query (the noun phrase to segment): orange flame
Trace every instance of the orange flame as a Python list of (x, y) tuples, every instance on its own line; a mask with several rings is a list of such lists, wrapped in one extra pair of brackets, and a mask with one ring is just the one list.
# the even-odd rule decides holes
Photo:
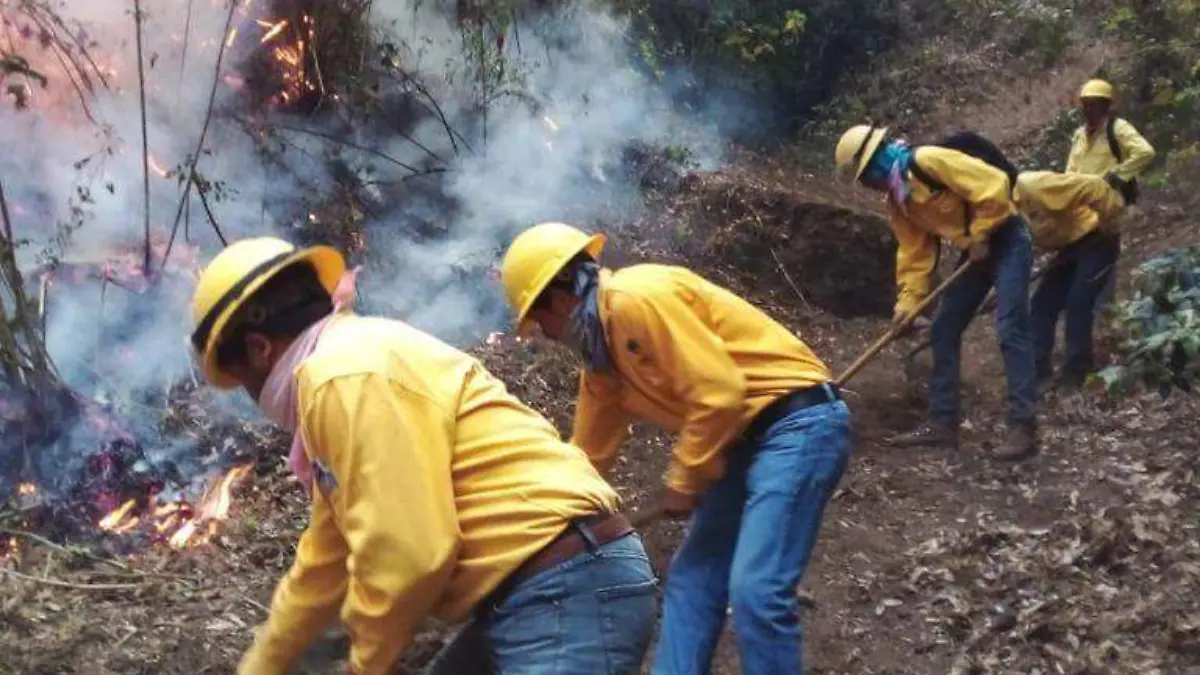
[(163, 178), (168, 177), (168, 170), (161, 166), (161, 165), (152, 155), (148, 155), (148, 162), (150, 169)]
[[(234, 468), (216, 480), (199, 501), (198, 508), (192, 509), (190, 505), (181, 503), (158, 504), (147, 510), (143, 515), (152, 520), (154, 533), (167, 536), (168, 544), (177, 549), (202, 544), (217, 533), (220, 521), (226, 519), (233, 502), (232, 491), (234, 486), (246, 477), (252, 468), (252, 464), (245, 464)], [(125, 533), (137, 528), (143, 519), (134, 513), (137, 500), (129, 500), (103, 518), (99, 523), (100, 529), (117, 534)], [(195, 537), (204, 525), (203, 537)]]

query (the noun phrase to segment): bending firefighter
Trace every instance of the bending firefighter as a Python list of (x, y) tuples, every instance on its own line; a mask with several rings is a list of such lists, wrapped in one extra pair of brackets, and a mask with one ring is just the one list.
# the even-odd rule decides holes
[(1038, 171), (1020, 173), (1017, 184), (1017, 194), (1022, 210), (1031, 217), (1036, 245), (1055, 252), (1031, 300), (1031, 317), (1035, 358), (1039, 380), (1046, 380), (1052, 375), (1052, 357), (1059, 314), (1065, 313), (1065, 357), (1061, 372), (1060, 384), (1078, 387), (1094, 369), (1093, 332), (1096, 303), (1114, 273), (1120, 250), (1118, 221), (1123, 204), (1121, 198), (1102, 177), (1088, 174)]
[(692, 515), (690, 531), (671, 563), (666, 584), (662, 624), (652, 670), (657, 675), (706, 675), (730, 607), (743, 674), (782, 675), (802, 673), (802, 645), (796, 589), (814, 548), (825, 505), (846, 467), (852, 441), (850, 414), (822, 363), (799, 338), (745, 301), (683, 268), (652, 264), (635, 265), (612, 272), (596, 262), (606, 240), (560, 223), (543, 223), (520, 234), (505, 254), (502, 281), (523, 333), (536, 324), (546, 336), (570, 346), (584, 361), (572, 439), (604, 473), (611, 470), (633, 419), (647, 420), (679, 435), (670, 458), (661, 505), (669, 516)]
[(931, 420), (910, 433), (892, 439), (900, 447), (933, 446), (957, 448), (960, 419), (959, 399), (962, 335), (992, 286), (996, 287), (998, 328), (1008, 390), (1008, 434), (993, 456), (1010, 461), (1026, 457), (1037, 450), (1036, 427), (1037, 386), (1030, 332), (1028, 300), (1033, 251), (1031, 234), (1010, 196), (1009, 178), (1004, 171), (961, 151), (936, 146), (908, 147), (903, 141), (887, 138), (887, 129), (859, 124), (843, 134), (834, 151), (838, 170), (869, 188), (885, 193), (891, 227), (898, 241), (896, 271), (899, 290), (893, 321), (900, 323), (931, 291), (941, 238), (965, 251), (959, 263), (972, 265), (947, 291), (937, 307), (930, 331), (934, 362), (929, 391)]
[[(1120, 197), (1125, 206), (1136, 204), (1139, 194), (1138, 177), (1150, 166), (1156, 154), (1154, 149), (1130, 122), (1115, 115), (1113, 104), (1114, 92), (1111, 84), (1103, 80), (1093, 79), (1084, 84), (1079, 92), (1080, 108), (1085, 123), (1074, 132), (1067, 160), (1066, 172), (1100, 176)], [(1110, 303), (1114, 295), (1116, 274), (1112, 274), (1104, 287), (1097, 306), (1098, 313)]]
[(473, 614), (497, 673), (635, 674), (652, 637), (655, 618), (655, 582), (643, 545), (617, 510), (618, 497), (578, 449), (560, 441), (553, 426), (515, 398), (473, 358), (401, 322), (360, 316), (341, 308), (345, 282), (343, 257), (326, 246), (299, 250), (276, 238), (239, 240), (222, 251), (203, 272), (192, 302), (193, 344), (207, 380), (219, 388), (244, 387), (270, 419), (295, 433), (290, 464), (312, 497), (311, 521), (298, 542), (296, 559), (274, 594), (270, 615), (238, 669), (242, 675), (283, 674), (318, 631), (339, 615), (351, 633), (351, 672), (366, 675), (389, 673), (420, 623), (430, 614), (455, 623)]

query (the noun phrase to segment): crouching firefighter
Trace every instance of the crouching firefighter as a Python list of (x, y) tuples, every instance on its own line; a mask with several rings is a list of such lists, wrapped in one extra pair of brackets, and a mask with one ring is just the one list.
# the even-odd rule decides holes
[(618, 497), (579, 449), (561, 441), (552, 424), (517, 400), (477, 360), (399, 321), (357, 315), (342, 305), (354, 292), (340, 253), (324, 246), (300, 250), (277, 238), (242, 239), (223, 250), (202, 273), (192, 301), (193, 345), (207, 381), (220, 388), (244, 387), (268, 418), (295, 433), (289, 463), (312, 497), (311, 521), (299, 540), (295, 562), (275, 591), (269, 618), (238, 667), (242, 675), (283, 674), (314, 635), (340, 614), (351, 636), (350, 671), (364, 675), (389, 674), (422, 620), (432, 615), (454, 623), (474, 615), (496, 673), (635, 674), (652, 638), (656, 616), (654, 576), (641, 542), (618, 511)]
[(1120, 252), (1119, 224), (1124, 203), (1119, 193), (1112, 189), (1104, 177), (1098, 175), (1035, 171), (1021, 173), (1017, 182), (1016, 196), (1023, 212), (1030, 216), (1036, 243), (1040, 248), (1055, 251), (1030, 302), (1035, 360), (1039, 382), (1047, 380), (1052, 376), (1052, 360), (1058, 317), (1064, 313), (1065, 355), (1058, 384), (1067, 387), (1079, 387), (1094, 369), (1093, 336), (1097, 302), (1114, 274)]
[(991, 287), (996, 287), (998, 329), (1008, 389), (1008, 434), (993, 456), (1016, 461), (1037, 451), (1036, 411), (1037, 389), (1028, 305), (1033, 249), (1031, 234), (1012, 199), (1009, 178), (1005, 171), (966, 152), (936, 145), (910, 147), (902, 141), (888, 138), (886, 128), (858, 125), (845, 132), (834, 149), (838, 171), (867, 187), (885, 193), (891, 227), (898, 241), (896, 272), (899, 290), (893, 318), (898, 324), (930, 293), (942, 238), (964, 251), (959, 263), (972, 265), (946, 292), (938, 306), (929, 332), (934, 362), (929, 388), (930, 420), (912, 432), (893, 438), (893, 444), (901, 447), (934, 446), (958, 448), (959, 402), (962, 336)]
[(743, 674), (782, 675), (802, 673), (802, 646), (796, 590), (815, 545), (825, 506), (846, 468), (852, 443), (851, 416), (825, 366), (799, 338), (746, 301), (683, 268), (645, 263), (612, 271), (597, 264), (606, 239), (560, 223), (542, 223), (519, 234), (505, 254), (501, 276), (522, 333), (537, 325), (546, 336), (572, 347), (583, 361), (572, 441), (584, 450), (604, 473), (612, 468), (633, 419), (647, 420), (676, 434), (660, 505), (669, 516), (691, 515), (690, 531), (671, 562), (667, 576), (662, 623), (652, 671), (656, 675), (706, 675), (730, 607)]

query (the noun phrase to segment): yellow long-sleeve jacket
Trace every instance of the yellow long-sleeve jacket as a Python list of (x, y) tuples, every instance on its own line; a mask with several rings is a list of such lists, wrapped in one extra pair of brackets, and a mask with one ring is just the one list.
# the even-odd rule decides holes
[(641, 264), (614, 271), (602, 269), (599, 290), (599, 311), (615, 371), (582, 373), (572, 443), (582, 448), (605, 474), (610, 470), (635, 418), (650, 421), (678, 436), (665, 479), (668, 486), (685, 494), (698, 494), (725, 473), (725, 450), (764, 407), (786, 392), (830, 381), (829, 370), (799, 338), (743, 299), (685, 269), (657, 264)]
[(1123, 160), (1119, 162), (1111, 151), (1107, 136), (1107, 125), (1102, 125), (1089, 136), (1085, 126), (1078, 127), (1073, 135), (1066, 168), (1066, 172), (1075, 172), (1102, 176), (1111, 172), (1123, 181), (1127, 182), (1141, 175), (1150, 165), (1156, 154), (1155, 149), (1137, 130), (1132, 124), (1118, 117), (1113, 123), (1113, 134), (1123, 154)]
[(888, 207), (891, 227), (898, 241), (896, 268), (898, 290), (895, 311), (908, 313), (930, 293), (932, 277), (937, 261), (939, 239), (946, 239), (961, 249), (986, 241), (996, 227), (1017, 213), (1009, 188), (1007, 175), (1002, 171), (965, 153), (935, 146), (925, 146), (915, 149), (914, 157), (921, 170), (930, 178), (945, 186), (944, 192), (928, 185), (910, 170), (906, 181), (910, 195), (902, 206), (889, 196)]
[(1036, 244), (1043, 249), (1056, 250), (1076, 242), (1105, 223), (1115, 223), (1124, 205), (1121, 195), (1110, 187), (1102, 176), (1082, 173), (1062, 173), (1047, 171), (1021, 172), (1017, 180), (1016, 196), (1021, 210), (1029, 216), (1030, 225)]
[(430, 615), (457, 622), (529, 557), (554, 539), (573, 517), (616, 510), (618, 497), (579, 449), (562, 442), (552, 424), (508, 393), (503, 385), (470, 356), (401, 322), (346, 314), (332, 319), (314, 352), (297, 371), (301, 433), (317, 474), (310, 524), (299, 540), (295, 562), (274, 593), (270, 616), (238, 670), (241, 675), (282, 675), (315, 634), (339, 613), (352, 638), (351, 661), (357, 674), (387, 674), (420, 622)]

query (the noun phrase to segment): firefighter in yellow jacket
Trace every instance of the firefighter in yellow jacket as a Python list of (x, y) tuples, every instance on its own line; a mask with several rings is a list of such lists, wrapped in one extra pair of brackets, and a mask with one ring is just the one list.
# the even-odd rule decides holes
[(900, 447), (933, 446), (956, 448), (960, 421), (959, 396), (962, 336), (991, 287), (995, 286), (998, 302), (997, 321), (1008, 391), (1008, 435), (992, 455), (999, 459), (1017, 460), (1036, 452), (1037, 386), (1029, 320), (1028, 299), (1033, 253), (1032, 237), (1013, 200), (1007, 173), (964, 152), (936, 146), (910, 147), (901, 140), (888, 137), (887, 129), (859, 124), (845, 132), (835, 147), (835, 164), (846, 177), (885, 194), (892, 229), (898, 241), (896, 272), (899, 290), (893, 320), (900, 323), (930, 292), (941, 240), (946, 240), (965, 252), (959, 263), (973, 266), (948, 289), (940, 302), (929, 332), (934, 362), (929, 390), (930, 422), (892, 440)]
[(647, 420), (678, 435), (666, 474), (662, 505), (670, 515), (692, 514), (690, 531), (672, 561), (666, 585), (661, 632), (651, 671), (657, 675), (706, 675), (730, 607), (743, 673), (750, 675), (800, 674), (802, 650), (796, 590), (816, 540), (826, 503), (846, 467), (852, 441), (850, 415), (824, 365), (799, 338), (746, 301), (683, 268), (645, 263), (612, 271), (597, 264), (606, 239), (560, 223), (543, 223), (521, 233), (504, 254), (502, 280), (522, 333), (537, 325), (547, 337), (563, 342), (579, 354), (583, 362), (572, 442), (585, 450), (604, 473), (611, 469), (635, 419)]
[[(1101, 176), (1120, 197), (1126, 207), (1136, 203), (1139, 191), (1137, 180), (1153, 161), (1156, 153), (1154, 148), (1129, 121), (1116, 116), (1114, 108), (1114, 90), (1109, 82), (1094, 78), (1083, 85), (1079, 93), (1080, 106), (1084, 122), (1073, 134), (1067, 160), (1066, 172)], [(1114, 294), (1116, 273), (1109, 276), (1098, 300), (1097, 313), (1109, 304)]]
[(1035, 358), (1039, 380), (1047, 380), (1052, 373), (1052, 358), (1058, 316), (1065, 313), (1065, 356), (1059, 383), (1069, 386), (1079, 386), (1094, 368), (1093, 331), (1096, 304), (1109, 279), (1113, 276), (1120, 250), (1119, 219), (1123, 204), (1121, 197), (1100, 175), (1034, 171), (1020, 173), (1017, 184), (1017, 197), (1023, 212), (1030, 216), (1036, 245), (1056, 252), (1031, 299), (1031, 320)]
[(351, 634), (351, 672), (363, 675), (389, 674), (421, 622), (432, 615), (454, 623), (474, 615), (497, 673), (636, 674), (654, 632), (656, 583), (642, 544), (618, 509), (618, 497), (579, 449), (561, 441), (550, 423), (516, 399), (477, 360), (399, 321), (360, 316), (341, 308), (345, 267), (341, 255), (326, 246), (300, 250), (277, 238), (256, 238), (230, 244), (204, 269), (193, 297), (191, 341), (206, 379), (219, 388), (243, 387), (269, 418), (295, 433), (290, 463), (312, 496), (311, 521), (299, 540), (295, 562), (274, 593), (270, 616), (238, 668), (241, 675), (282, 675), (319, 630), (339, 615)]

